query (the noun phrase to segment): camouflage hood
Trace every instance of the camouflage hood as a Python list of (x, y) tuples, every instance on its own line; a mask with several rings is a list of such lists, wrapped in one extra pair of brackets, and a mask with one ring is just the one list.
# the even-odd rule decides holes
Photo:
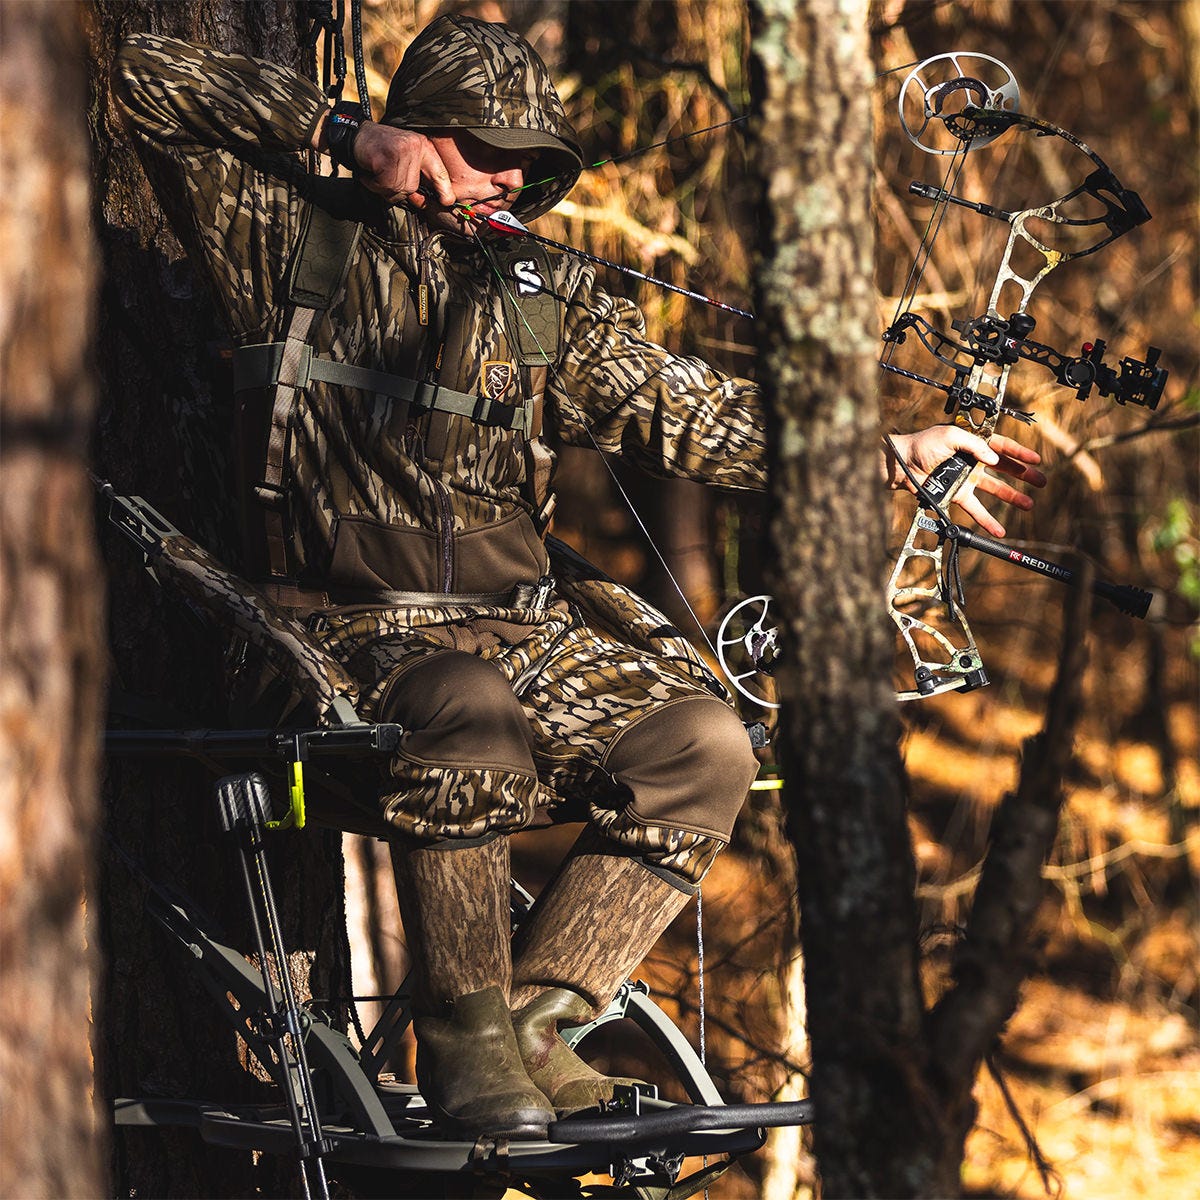
[(566, 195), (578, 177), (582, 164), (579, 144), (546, 67), (529, 43), (505, 26), (465, 16), (447, 15), (432, 22), (410, 45), (390, 85), (383, 122), (410, 129), (466, 129), (488, 143), (506, 148), (539, 150), (539, 156), (527, 172), (527, 179), (540, 182), (525, 189), (512, 208), (522, 221), (541, 215)]

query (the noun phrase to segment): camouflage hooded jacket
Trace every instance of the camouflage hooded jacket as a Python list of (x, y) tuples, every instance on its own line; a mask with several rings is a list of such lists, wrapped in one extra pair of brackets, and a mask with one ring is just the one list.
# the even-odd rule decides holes
[[(533, 387), (505, 317), (513, 282), (498, 278), (481, 245), (453, 234), (430, 231), (412, 212), (389, 206), (355, 183), (311, 177), (297, 152), (308, 146), (328, 103), (314, 84), (277, 65), (151, 35), (138, 35), (124, 45), (116, 63), (114, 89), (157, 192), (193, 260), (207, 276), (237, 346), (279, 341), (287, 325), (285, 278), (313, 204), (364, 225), (343, 286), (329, 309), (319, 313), (307, 340), (315, 355), (472, 393)], [(286, 437), (288, 575), (306, 586), (361, 594), (386, 589), (449, 593), (493, 593), (541, 578), (548, 556), (532, 516), (529, 449), (524, 433), (414, 406), (375, 392), (315, 382), (297, 394)], [(736, 489), (765, 486), (762, 407), (755, 385), (721, 376), (698, 360), (672, 355), (646, 339), (639, 310), (597, 287), (592, 268), (573, 258), (543, 256), (558, 303), (553, 359), (545, 372), (544, 425), (536, 446), (546, 462), (555, 444), (596, 445), (651, 470)], [(408, 50), (389, 97), (388, 118), (406, 126), (539, 129), (573, 148), (577, 144), (542, 61), (509, 30), (461, 16), (435, 21)], [(575, 180), (575, 170), (553, 184), (524, 193), (515, 214), (527, 220), (554, 204)], [(250, 403), (243, 438), (250, 461), (260, 454), (269, 417)]]

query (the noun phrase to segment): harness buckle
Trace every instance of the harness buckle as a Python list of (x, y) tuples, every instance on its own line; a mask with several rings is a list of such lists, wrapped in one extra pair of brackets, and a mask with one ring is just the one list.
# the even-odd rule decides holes
[(477, 399), (471, 418), (477, 422), (512, 430), (517, 425), (517, 412), (523, 410), (523, 406), (505, 403), (499, 400), (481, 396)]
[(287, 494), (285, 489), (279, 485), (261, 481), (253, 486), (252, 491), (259, 503), (270, 510), (282, 510), (286, 504)]
[(420, 410), (433, 411), (436, 407), (436, 402), (439, 389), (439, 385), (426, 381), (418, 381), (411, 403)]

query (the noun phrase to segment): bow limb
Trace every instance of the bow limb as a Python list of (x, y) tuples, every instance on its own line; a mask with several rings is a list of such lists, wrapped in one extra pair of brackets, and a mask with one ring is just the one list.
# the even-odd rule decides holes
[[(954, 586), (947, 587), (944, 577), (946, 542), (931, 532), (917, 513), (886, 586), (887, 612), (898, 630), (913, 660), (915, 690), (897, 691), (897, 700), (906, 701), (924, 698), (953, 690), (970, 690), (988, 683), (977, 644)], [(926, 619), (932, 610), (944, 607), (948, 617), (936, 626)], [(936, 585), (913, 581), (914, 574), (920, 580), (936, 579)]]

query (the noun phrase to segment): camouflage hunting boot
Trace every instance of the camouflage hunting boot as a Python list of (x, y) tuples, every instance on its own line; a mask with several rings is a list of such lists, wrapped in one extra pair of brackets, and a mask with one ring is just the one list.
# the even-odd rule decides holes
[(484, 1134), (513, 1139), (543, 1139), (555, 1114), (543, 1092), (533, 1084), (523, 1066), (505, 994), (499, 987), (491, 987), (456, 999), (448, 1005), (444, 1016), (416, 1016), (413, 1023), (417, 1041), (417, 1083), (437, 1124), (472, 1139)]
[(627, 1078), (606, 1076), (598, 1072), (573, 1052), (559, 1034), (560, 1028), (585, 1024), (593, 1015), (592, 1005), (580, 994), (564, 987), (543, 992), (534, 1000), (513, 1014), (512, 1019), (521, 1058), (529, 1077), (551, 1100), (559, 1117), (594, 1107), (612, 1098), (614, 1088), (619, 1085), (633, 1086), (643, 1081)]
[(517, 1139), (541, 1139), (555, 1114), (545, 1095), (531, 1081), (522, 1064), (508, 1006), (511, 963), (509, 948), (509, 857), (507, 838), (455, 849), (393, 844), (393, 862), (406, 934), (417, 965), (418, 982), (414, 999), (417, 1084), (436, 1123), (468, 1139), (486, 1134)]
[(529, 1076), (550, 1099), (560, 1117), (612, 1098), (614, 1087), (641, 1081), (601, 1075), (575, 1054), (557, 1033), (561, 1025), (583, 1025), (605, 1009), (632, 969), (636, 967), (696, 891), (694, 886), (654, 871), (588, 830), (583, 834), (517, 934), (514, 946), (513, 987), (514, 1026), (521, 1056)]

